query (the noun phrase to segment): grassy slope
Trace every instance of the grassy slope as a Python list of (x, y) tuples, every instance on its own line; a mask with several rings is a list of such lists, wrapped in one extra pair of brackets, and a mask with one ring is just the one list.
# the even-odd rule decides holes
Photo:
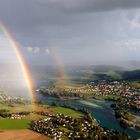
[(140, 82), (136, 81), (132, 81), (134, 82), (131, 82), (132, 86), (139, 88), (140, 88)]
[[(0, 130), (14, 130), (25, 129), (29, 128), (29, 124), (31, 120), (36, 120), (44, 118), (44, 116), (32, 113), (29, 114), (31, 115), (27, 115), (24, 119), (19, 120), (15, 119), (14, 120), (12, 119), (4, 118), (0, 118)], [(9, 110), (11, 113), (15, 113), (25, 111), (32, 111), (33, 108), (36, 111), (46, 111), (49, 109), (46, 109), (46, 106), (34, 104), (32, 105), (22, 105), (20, 104), (13, 107), (11, 107), (5, 104), (0, 104), (0, 108), (3, 109)]]
[(107, 100), (118, 100), (116, 99), (120, 98), (120, 96), (114, 95), (110, 95), (106, 96), (95, 96), (94, 98), (98, 100), (104, 100), (102, 99)]
[[(6, 118), (0, 118), (0, 130), (14, 130), (25, 129), (29, 128), (29, 124), (31, 120), (41, 119), (45, 117), (43, 116), (32, 113), (26, 117), (24, 118), (26, 119), (20, 120), (14, 120)], [(34, 105), (21, 105), (13, 107), (10, 107), (6, 105), (2, 104), (0, 104), (0, 107), (3, 109), (8, 109), (11, 113), (13, 112), (17, 113), (15, 112), (27, 111), (31, 111), (32, 106), (36, 111), (46, 111), (49, 109), (45, 108), (48, 106)], [(51, 111), (55, 113), (61, 113), (65, 115), (71, 116), (77, 118), (82, 117), (83, 114), (79, 112), (72, 109), (61, 107), (51, 107), (50, 110)]]
[(113, 79), (121, 79), (121, 74), (120, 76), (117, 72), (110, 70), (107, 72), (106, 73), (107, 75)]
[(27, 111), (31, 112), (34, 111), (47, 111), (48, 110), (47, 107), (49, 106), (45, 105), (31, 104), (32, 105), (29, 104), (25, 105), (19, 104), (15, 105), (12, 107), (11, 107), (6, 104), (0, 104), (0, 109), (4, 109), (8, 110), (12, 113), (22, 112)]
[(66, 115), (78, 118), (83, 116), (83, 114), (79, 112), (72, 109), (61, 107), (56, 107), (52, 108), (52, 111), (56, 113), (60, 113)]

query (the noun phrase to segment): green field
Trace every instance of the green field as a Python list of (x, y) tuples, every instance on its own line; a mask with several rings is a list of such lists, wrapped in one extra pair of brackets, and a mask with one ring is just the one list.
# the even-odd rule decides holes
[(99, 100), (117, 100), (121, 97), (117, 95), (108, 95), (106, 96), (95, 96), (92, 98)]
[(105, 73), (107, 75), (113, 79), (121, 79), (121, 74), (120, 76), (117, 72), (110, 70), (109, 71)]
[(137, 88), (140, 88), (140, 82), (138, 81), (134, 81), (130, 83), (132, 84), (131, 85)]
[(32, 112), (33, 110), (36, 111), (45, 110), (48, 106), (47, 105), (33, 104), (21, 105), (23, 104), (14, 104), (12, 107), (7, 104), (4, 104), (0, 103), (0, 110), (6, 109), (4, 110), (9, 110), (10, 113), (25, 112), (23, 111), (27, 112), (25, 111)]
[(29, 128), (29, 125), (30, 121), (28, 120), (16, 120), (15, 118), (15, 120), (4, 118), (0, 118), (0, 130), (14, 130), (25, 129)]
[(79, 118), (83, 116), (83, 114), (79, 112), (72, 109), (61, 107), (55, 107), (51, 109), (53, 110), (52, 111), (56, 113), (59, 113), (70, 116), (77, 118)]

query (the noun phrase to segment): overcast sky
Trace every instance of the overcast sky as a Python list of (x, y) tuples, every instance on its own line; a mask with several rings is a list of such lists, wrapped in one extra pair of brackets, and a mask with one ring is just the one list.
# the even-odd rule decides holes
[[(139, 61), (140, 59), (140, 0), (0, 0), (0, 19), (8, 28), (19, 45), (20, 50), (23, 52), (25, 58), (28, 63), (39, 64), (55, 64), (52, 57), (56, 56), (55, 60), (56, 59), (62, 59), (58, 60), (65, 64), (90, 64), (105, 63), (109, 64), (111, 62), (134, 60)], [(9, 52), (5, 53), (4, 48), (6, 46), (1, 43), (0, 58), (0, 62), (12, 60)], [(3, 36), (1, 31), (0, 35), (2, 40), (7, 40)]]

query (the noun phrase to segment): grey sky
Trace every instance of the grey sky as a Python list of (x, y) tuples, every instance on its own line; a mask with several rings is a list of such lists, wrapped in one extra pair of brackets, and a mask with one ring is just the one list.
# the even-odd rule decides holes
[(20, 44), (20, 48), (23, 52), (26, 59), (28, 63), (45, 64), (50, 64), (53, 62), (51, 48), (55, 48), (57, 54), (60, 58), (62, 62), (66, 64), (72, 63), (88, 64), (107, 63), (119, 61), (137, 60), (138, 62), (140, 59), (140, 14), (140, 0), (0, 0), (0, 18), (6, 25), (10, 30), (16, 41)]

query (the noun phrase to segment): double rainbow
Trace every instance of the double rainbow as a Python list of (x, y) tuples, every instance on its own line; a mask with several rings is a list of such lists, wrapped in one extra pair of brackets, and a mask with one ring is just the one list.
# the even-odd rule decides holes
[[(5, 36), (8, 40), (15, 53), (16, 56), (22, 70), (23, 75), (28, 89), (29, 91), (30, 96), (32, 100), (33, 103), (34, 101), (35, 103), (36, 99), (34, 92), (32, 79), (31, 79), (29, 70), (28, 69), (27, 64), (26, 64), (21, 52), (20, 51), (18, 46), (16, 42), (12, 36), (10, 32), (6, 26), (1, 22), (0, 23), (0, 29)], [(60, 57), (57, 52), (59, 52), (55, 49), (57, 48), (52, 47), (51, 48), (49, 44), (48, 47), (50, 49), (53, 60), (56, 64), (57, 65), (57, 69), (59, 74), (59, 80), (57, 82), (60, 84), (64, 84), (68, 83), (65, 81), (68, 79), (65, 73), (63, 64)]]
[(6, 26), (1, 22), (0, 23), (0, 28), (2, 32), (6, 37), (13, 48), (13, 50), (14, 50), (19, 63), (22, 70), (25, 81), (29, 91), (30, 96), (32, 100), (32, 102), (35, 102), (35, 97), (33, 87), (32, 80), (31, 80), (29, 71), (26, 63), (25, 62), (23, 57), (20, 51), (16, 42), (10, 33), (10, 32)]
[(58, 80), (56, 81), (60, 84), (64, 84), (65, 83), (66, 85), (66, 80), (68, 80), (67, 75), (65, 72), (65, 70), (62, 60), (63, 59), (59, 56), (61, 55), (57, 55), (59, 54), (57, 49), (56, 48), (51, 46), (52, 47), (48, 46), (49, 50), (50, 50), (53, 61), (55, 63), (59, 76)]

